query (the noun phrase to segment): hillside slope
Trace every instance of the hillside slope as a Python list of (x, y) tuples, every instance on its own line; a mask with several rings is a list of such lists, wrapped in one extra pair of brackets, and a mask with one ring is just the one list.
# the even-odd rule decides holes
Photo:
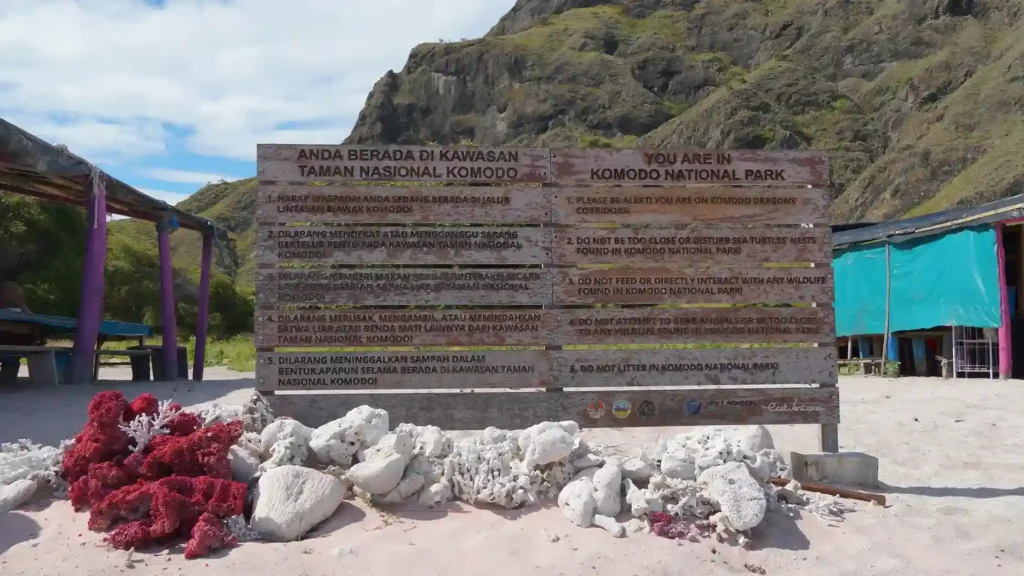
[[(481, 39), (417, 45), (401, 72), (388, 71), (374, 86), (346, 144), (438, 144), (801, 149), (829, 150), (833, 165), (834, 222), (893, 219), (996, 199), (1024, 192), (1024, 1), (1010, 0), (521, 0)], [(233, 231), (236, 243), (218, 265), (243, 289), (252, 290), (252, 224), (255, 181), (209, 184), (180, 206), (212, 218)], [(182, 263), (198, 263), (199, 245), (193, 233), (175, 237), (175, 253)]]

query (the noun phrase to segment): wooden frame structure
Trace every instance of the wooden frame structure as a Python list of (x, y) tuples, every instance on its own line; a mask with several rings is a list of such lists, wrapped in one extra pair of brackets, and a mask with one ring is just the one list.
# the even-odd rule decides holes
[(0, 118), (0, 191), (85, 207), (90, 225), (86, 245), (80, 304), (69, 381), (75, 383), (91, 382), (94, 372), (95, 352), (103, 315), (104, 274), (107, 243), (107, 214), (118, 214), (156, 223), (161, 271), (161, 305), (163, 329), (164, 374), (177, 375), (177, 336), (169, 234), (180, 227), (200, 232), (203, 236), (201, 273), (193, 379), (202, 381), (208, 327), (209, 291), (213, 245), (215, 238), (226, 238), (226, 233), (208, 219), (185, 212), (151, 197), (104, 173), (91, 163), (69, 152), (65, 147), (52, 145)]
[(449, 429), (522, 428), (544, 420), (574, 419), (584, 427), (673, 426), (716, 424), (820, 424), (824, 451), (838, 451), (839, 398), (835, 348), (827, 156), (812, 152), (616, 150), (523, 148), (468, 148), (269, 145), (257, 146), (257, 389), (267, 395), (276, 412), (316, 426), (364, 403), (389, 410), (396, 421), (439, 425)]

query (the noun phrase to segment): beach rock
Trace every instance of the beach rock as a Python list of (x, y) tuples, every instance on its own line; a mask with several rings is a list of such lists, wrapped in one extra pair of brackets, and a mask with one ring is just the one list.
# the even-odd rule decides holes
[(590, 478), (584, 477), (572, 481), (561, 490), (557, 500), (559, 507), (566, 518), (579, 527), (587, 527), (591, 525), (596, 511), (596, 504), (593, 484)]
[(544, 422), (523, 430), (518, 440), (518, 444), (523, 454), (523, 461), (527, 468), (551, 463), (568, 458), (576, 445), (572, 436), (579, 427), (573, 422), (556, 423), (552, 422)]
[(699, 482), (707, 485), (707, 495), (728, 519), (731, 526), (738, 531), (748, 530), (759, 524), (765, 515), (767, 505), (764, 491), (761, 486), (750, 473), (746, 465), (740, 462), (731, 462), (708, 469), (701, 474)]
[(750, 425), (748, 426), (729, 426), (717, 427), (733, 447), (741, 449), (751, 453), (756, 453), (766, 449), (775, 449), (774, 442), (770, 432), (765, 426), (759, 425)]
[(621, 512), (622, 504), (621, 496), (622, 476), (620, 467), (606, 464), (595, 473), (592, 479), (597, 514), (614, 517)]
[(574, 469), (578, 471), (601, 466), (604, 461), (604, 459), (598, 456), (591, 454), (585, 454), (571, 462)]
[(415, 443), (409, 435), (405, 433), (388, 433), (377, 444), (366, 449), (362, 454), (360, 458), (361, 461), (369, 461), (381, 458), (389, 454), (397, 454), (403, 457), (404, 465), (409, 465), (415, 447)]
[(232, 473), (232, 479), (236, 481), (248, 484), (251, 479), (258, 473), (261, 462), (258, 451), (245, 446), (235, 445), (230, 447), (228, 454)]
[(626, 491), (626, 504), (629, 506), (631, 515), (636, 518), (654, 512), (663, 512), (663, 503), (660, 498), (648, 489), (642, 489), (635, 486), (631, 480), (627, 478), (623, 481)]
[(665, 477), (684, 480), (693, 480), (696, 476), (696, 468), (693, 456), (685, 451), (681, 450), (666, 453), (662, 458), (661, 467), (661, 472)]
[(622, 465), (622, 476), (634, 481), (647, 482), (656, 471), (656, 467), (651, 463), (643, 459), (634, 457), (626, 460)]
[(322, 462), (345, 466), (350, 465), (354, 455), (375, 445), (388, 433), (389, 419), (386, 411), (365, 406), (361, 406), (351, 410), (342, 418), (326, 423), (313, 431), (309, 446)]
[(407, 459), (400, 454), (388, 453), (374, 459), (356, 464), (348, 471), (348, 478), (358, 488), (371, 495), (385, 495), (394, 490), (402, 479)]
[(624, 525), (618, 523), (614, 518), (600, 514), (596, 514), (593, 520), (593, 524), (605, 530), (615, 537), (622, 537), (626, 534), (626, 529)]
[(282, 465), (303, 465), (306, 461), (309, 451), (309, 445), (312, 429), (293, 419), (279, 419), (268, 425), (260, 434), (260, 443), (263, 462), (260, 466), (261, 473)]
[(37, 489), (37, 485), (35, 481), (26, 479), (15, 480), (12, 484), (0, 485), (0, 513), (2, 513), (16, 509), (29, 501), (35, 493)]
[(298, 540), (304, 534), (331, 516), (344, 499), (346, 490), (339, 479), (313, 469), (290, 465), (286, 465), (269, 470), (260, 478), (250, 526), (265, 540), (283, 542)]
[(378, 500), (383, 503), (390, 504), (398, 504), (412, 497), (423, 488), (425, 481), (423, 476), (414, 472), (407, 472), (396, 487)]

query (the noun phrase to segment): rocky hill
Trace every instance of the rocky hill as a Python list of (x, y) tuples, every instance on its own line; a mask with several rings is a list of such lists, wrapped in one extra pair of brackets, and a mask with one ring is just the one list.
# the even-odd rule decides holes
[[(481, 39), (425, 44), (413, 49), (402, 71), (388, 71), (374, 86), (346, 144), (440, 144), (801, 149), (827, 149), (832, 156), (835, 222), (899, 218), (1024, 193), (1024, 1), (1012, 0), (521, 0)], [(207, 186), (181, 206), (214, 218), (236, 233), (237, 246), (223, 266), (241, 285), (251, 287), (253, 179)], [(181, 258), (198, 260), (198, 246), (179, 247)]]

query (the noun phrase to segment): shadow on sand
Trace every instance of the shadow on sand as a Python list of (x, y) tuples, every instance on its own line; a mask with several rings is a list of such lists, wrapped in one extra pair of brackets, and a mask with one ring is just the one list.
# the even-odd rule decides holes
[(939, 487), (917, 486), (895, 486), (882, 483), (878, 489), (883, 492), (893, 494), (903, 494), (942, 498), (943, 497), (953, 497), (983, 499), (988, 499), (1017, 496), (1024, 496), (1024, 487), (1008, 488), (964, 487)]
[(0, 513), (0, 555), (2, 555), (9, 549), (21, 543), (30, 541), (38, 537), (41, 528), (33, 519), (19, 512), (7, 512), (5, 513)]
[(794, 551), (807, 551), (810, 547), (810, 541), (799, 528), (798, 521), (804, 516), (797, 510), (791, 517), (778, 513), (772, 513), (766, 514), (764, 520), (751, 530), (751, 537), (749, 547), (752, 550), (776, 549)]

